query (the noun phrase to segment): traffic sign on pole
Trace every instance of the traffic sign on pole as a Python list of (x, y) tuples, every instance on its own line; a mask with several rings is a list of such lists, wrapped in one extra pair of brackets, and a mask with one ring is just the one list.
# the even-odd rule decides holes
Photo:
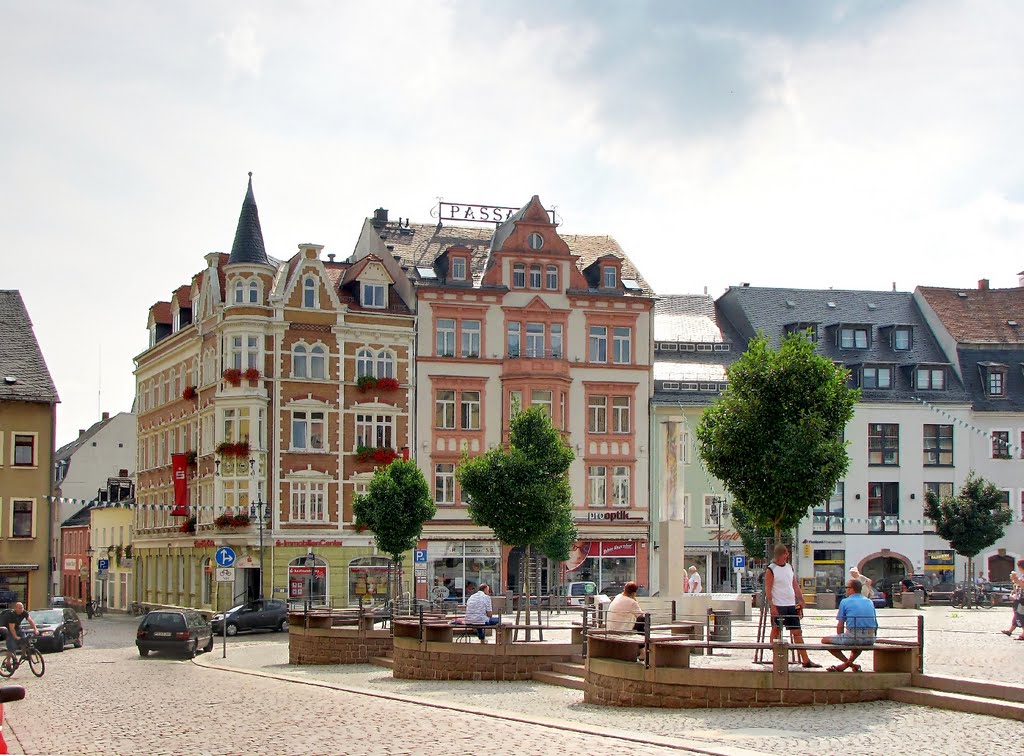
[(235, 568), (231, 567), (219, 567), (216, 571), (216, 582), (234, 582), (235, 578)]
[(746, 559), (745, 555), (733, 555), (733, 565), (734, 569), (744, 569), (746, 566)]
[(215, 556), (217, 565), (220, 567), (232, 567), (236, 560), (236, 556), (234, 550), (226, 545), (217, 549)]
[(105, 571), (109, 569), (109, 559), (97, 559), (97, 569), (100, 571)]
[(427, 549), (415, 549), (414, 552), (414, 563), (427, 563)]

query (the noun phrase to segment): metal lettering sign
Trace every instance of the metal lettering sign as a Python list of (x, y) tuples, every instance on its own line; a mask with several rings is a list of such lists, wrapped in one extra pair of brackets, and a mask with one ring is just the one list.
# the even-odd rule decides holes
[[(438, 207), (438, 217), (442, 222), (446, 221), (496, 223), (503, 223), (521, 209), (517, 208), (469, 203), (456, 203), (440, 201)], [(555, 223), (554, 211), (547, 210), (552, 223)]]

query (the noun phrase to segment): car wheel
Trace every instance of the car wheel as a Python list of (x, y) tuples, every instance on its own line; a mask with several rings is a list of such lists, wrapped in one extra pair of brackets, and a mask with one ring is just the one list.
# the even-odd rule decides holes
[(282, 632), (288, 632), (289, 622), (286, 616), (282, 621), (280, 625), (277, 629)]
[(149, 649), (141, 648), (141, 646), (138, 650), (141, 657), (145, 658), (149, 655), (150, 651)]
[(80, 628), (77, 638), (73, 642), (73, 646), (76, 648), (81, 648), (84, 644), (84, 630)]
[(58, 652), (63, 652), (65, 649), (66, 641), (63, 633), (59, 633), (54, 636), (54, 640), (55, 650)]
[(196, 657), (198, 650), (198, 640), (193, 640), (186, 648), (186, 656), (191, 659)]
[(233, 623), (229, 623), (226, 627), (226, 631), (227, 635), (232, 637), (236, 635), (238, 631), (238, 626)]

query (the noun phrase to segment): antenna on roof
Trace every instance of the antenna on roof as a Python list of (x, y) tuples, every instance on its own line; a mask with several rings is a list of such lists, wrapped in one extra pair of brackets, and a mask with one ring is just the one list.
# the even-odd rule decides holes
[(897, 291), (896, 284), (896, 283), (894, 280), (892, 283), (892, 291), (895, 292)]

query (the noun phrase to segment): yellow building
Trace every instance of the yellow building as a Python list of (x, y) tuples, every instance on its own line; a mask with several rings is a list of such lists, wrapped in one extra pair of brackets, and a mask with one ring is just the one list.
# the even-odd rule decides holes
[[(92, 596), (106, 608), (125, 612), (136, 596), (133, 578), (133, 558), (129, 556), (132, 552), (133, 513), (134, 500), (127, 502), (115, 502), (99, 505), (91, 511), (91, 542), (93, 550), (92, 581)], [(107, 560), (109, 566), (104, 577), (98, 574), (98, 560)]]
[(47, 606), (51, 561), (47, 502), (51, 492), (54, 445), (55, 409), (59, 398), (34, 334), (31, 322), (19, 291), (0, 291), (0, 606), (22, 601), (31, 609)]

